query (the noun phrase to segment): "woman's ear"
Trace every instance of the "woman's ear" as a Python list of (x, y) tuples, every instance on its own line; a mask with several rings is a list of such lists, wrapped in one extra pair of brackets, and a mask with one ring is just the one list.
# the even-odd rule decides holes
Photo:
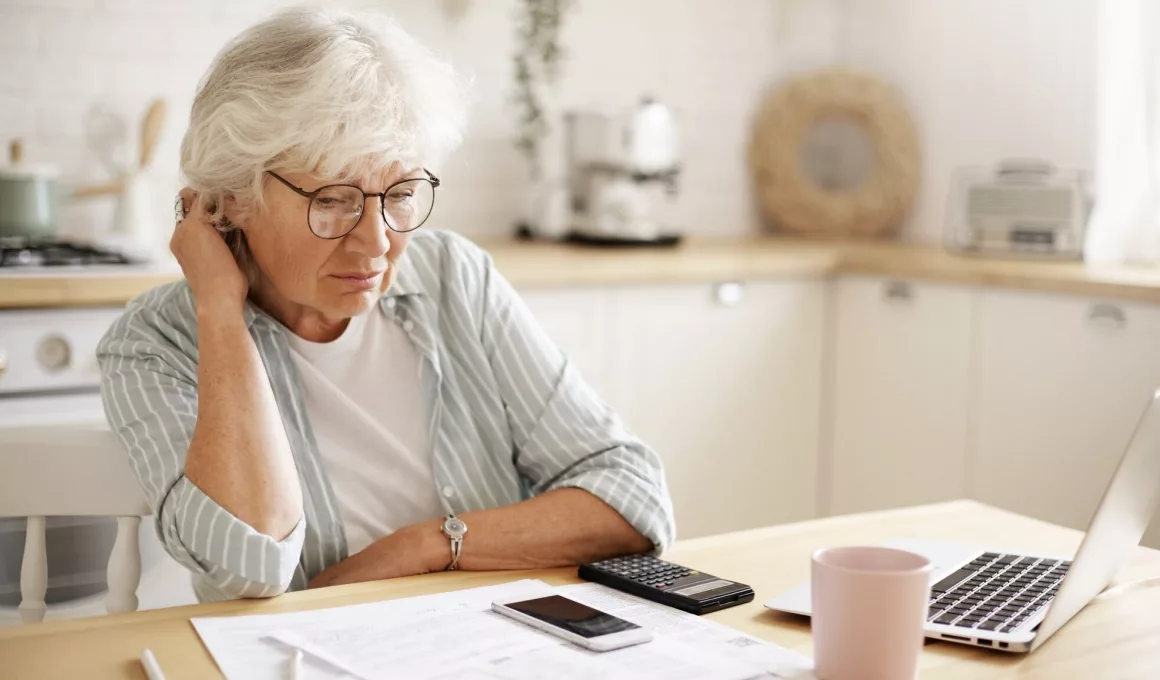
[(244, 212), (236, 199), (233, 195), (227, 195), (223, 200), (222, 223), (222, 227), (233, 227), (244, 231), (244, 225), (248, 221), (244, 219)]

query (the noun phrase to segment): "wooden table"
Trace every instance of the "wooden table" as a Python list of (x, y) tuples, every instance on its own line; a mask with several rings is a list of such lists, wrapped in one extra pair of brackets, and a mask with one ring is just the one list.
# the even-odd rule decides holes
[[(760, 602), (808, 577), (810, 553), (825, 546), (874, 543), (901, 536), (969, 542), (984, 547), (1051, 554), (1073, 554), (1082, 534), (968, 501), (827, 519), (681, 542), (666, 556), (683, 564), (751, 584), (757, 592), (756, 602), (709, 615), (718, 621), (810, 655), (809, 625), (804, 619), (765, 611)], [(294, 593), (266, 601), (235, 601), (43, 624), (0, 630), (0, 678), (86, 678), (145, 678), (136, 658), (144, 646), (153, 650), (169, 679), (221, 677), (188, 620), (195, 616), (268, 613), (336, 606), (501, 583), (520, 578), (539, 578), (556, 585), (576, 582), (575, 569), (508, 573), (448, 573)], [(943, 643), (929, 643), (924, 652), (922, 678), (943, 680), (1019, 678), (1025, 680), (1160, 678), (1160, 581), (1155, 580), (1103, 594), (1034, 655), (1013, 655)], [(1126, 582), (1160, 576), (1160, 552), (1139, 548), (1120, 579)]]

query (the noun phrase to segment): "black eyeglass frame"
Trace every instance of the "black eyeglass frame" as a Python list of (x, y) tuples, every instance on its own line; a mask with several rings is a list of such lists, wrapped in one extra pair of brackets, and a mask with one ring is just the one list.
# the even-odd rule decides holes
[[(368, 198), (374, 197), (379, 199), (380, 212), (389, 229), (397, 233), (409, 233), (418, 229), (427, 221), (434, 210), (435, 202), (435, 191), (441, 184), (441, 180), (428, 170), (424, 168), (427, 177), (403, 179), (390, 185), (382, 193), (367, 193), (357, 186), (350, 184), (332, 184), (323, 186), (313, 191), (307, 191), (293, 184), (273, 171), (265, 171), (300, 196), (310, 199), (307, 209), (308, 217), (308, 227), (313, 235), (324, 240), (333, 240), (344, 238), (356, 228), (365, 214), (364, 210), (353, 225), (343, 234), (336, 236), (319, 236), (310, 222), (310, 216), (314, 198), (322, 192), (328, 189), (340, 187), (348, 187), (358, 191), (363, 194), (363, 205)], [(410, 229), (404, 230), (396, 229), (391, 223), (385, 209), (385, 197), (392, 189), (403, 184), (417, 181), (426, 181), (432, 185), (432, 193), (431, 208), (421, 223)]]

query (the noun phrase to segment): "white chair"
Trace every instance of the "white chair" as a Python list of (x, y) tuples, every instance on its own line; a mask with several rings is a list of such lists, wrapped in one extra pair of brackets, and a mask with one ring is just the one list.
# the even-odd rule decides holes
[(141, 518), (151, 514), (123, 450), (113, 434), (103, 427), (94, 425), (70, 427), (25, 427), (0, 429), (0, 517), (27, 517), (27, 527), (20, 577), (21, 603), (19, 608), (23, 623), (43, 621), (47, 610), (45, 599), (48, 583), (48, 571), (45, 536), (46, 518), (57, 516), (96, 516), (117, 518), (117, 531), (107, 570), (108, 593), (104, 605), (109, 613), (137, 611), (137, 589), (141, 579), (141, 558), (138, 534)]

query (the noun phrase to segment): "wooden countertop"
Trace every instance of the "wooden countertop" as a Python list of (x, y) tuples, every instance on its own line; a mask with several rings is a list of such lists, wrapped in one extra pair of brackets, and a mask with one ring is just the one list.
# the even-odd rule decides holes
[[(685, 283), (845, 274), (875, 275), (1160, 303), (1160, 268), (1135, 267), (1092, 268), (1080, 262), (1025, 261), (954, 256), (937, 247), (898, 243), (828, 243), (766, 237), (742, 239), (689, 238), (680, 248), (660, 250), (605, 250), (545, 243), (525, 243), (508, 240), (481, 240), (479, 244), (491, 253), (499, 269), (518, 287)], [(120, 305), (153, 286), (179, 278), (179, 271), (110, 271), (100, 274), (0, 273), (0, 309), (22, 308)]]
[[(665, 557), (682, 564), (753, 585), (757, 595), (754, 602), (708, 615), (713, 619), (788, 648), (811, 655), (810, 627), (804, 619), (763, 610), (763, 600), (808, 578), (811, 554), (818, 548), (838, 545), (871, 544), (902, 536), (965, 542), (987, 548), (1021, 550), (1030, 554), (1074, 554), (1082, 534), (965, 500), (929, 506), (825, 519), (681, 542)], [(574, 569), (527, 572), (489, 573), (454, 572), (298, 592), (267, 600), (235, 601), (0, 629), (0, 676), (30, 678), (144, 679), (137, 659), (143, 647), (151, 648), (169, 679), (221, 677), (189, 621), (194, 616), (271, 613), (347, 605), (501, 583), (523, 578), (539, 578), (556, 585), (577, 582)], [(1086, 680), (1090, 678), (1153, 679), (1160, 677), (1160, 654), (1156, 654), (1156, 640), (1160, 638), (1160, 587), (1144, 582), (1105, 592), (1034, 654), (1016, 655), (940, 642), (929, 643), (924, 649), (921, 676), (925, 680)], [(1126, 583), (1160, 575), (1160, 552), (1138, 547), (1120, 579)]]

